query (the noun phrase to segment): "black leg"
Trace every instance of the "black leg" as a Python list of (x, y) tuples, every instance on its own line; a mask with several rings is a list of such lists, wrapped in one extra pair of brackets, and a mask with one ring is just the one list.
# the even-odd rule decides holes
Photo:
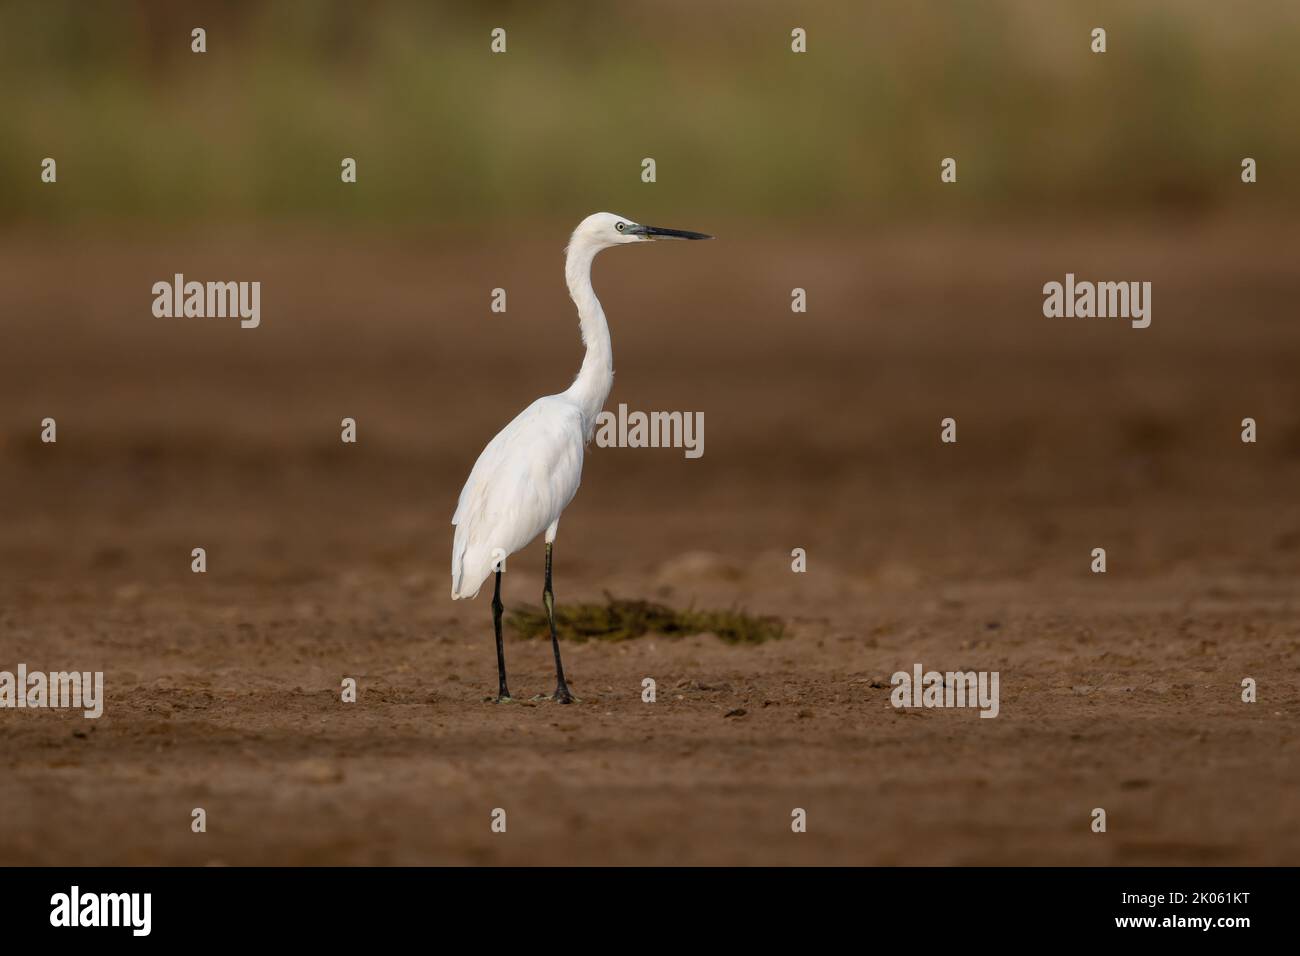
[(557, 682), (554, 698), (557, 702), (567, 704), (572, 703), (574, 699), (567, 686), (564, 675), (554, 617), (554, 597), (552, 587), (552, 543), (546, 543), (545, 561), (545, 580), (543, 598), (547, 611), (554, 652)]
[(497, 570), (495, 581), (495, 588), (492, 605), (496, 643), (499, 683), (499, 689), (498, 702), (509, 701), (510, 697), (507, 684), (503, 645), (502, 624), (502, 617), (503, 607), (500, 596), (501, 580), (501, 571)]

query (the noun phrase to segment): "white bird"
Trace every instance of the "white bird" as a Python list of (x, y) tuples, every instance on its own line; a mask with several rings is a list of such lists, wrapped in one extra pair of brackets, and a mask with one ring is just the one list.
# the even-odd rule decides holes
[(498, 701), (509, 701), (502, 640), (501, 572), (506, 558), (546, 532), (544, 603), (547, 610), (554, 651), (557, 682), (553, 700), (566, 704), (574, 701), (564, 677), (555, 625), (551, 570), (553, 546), (561, 514), (579, 489), (585, 446), (590, 440), (613, 383), (612, 347), (605, 314), (591, 284), (591, 265), (596, 254), (607, 247), (659, 239), (709, 239), (706, 234), (643, 225), (610, 213), (594, 213), (579, 223), (567, 246), (565, 272), (568, 289), (577, 308), (585, 356), (577, 377), (566, 391), (536, 399), (489, 442), (477, 460), (462, 491), (451, 523), (455, 526), (451, 563), (453, 599), (476, 597), (486, 578), (495, 571), (495, 591), (492, 602), (499, 680)]

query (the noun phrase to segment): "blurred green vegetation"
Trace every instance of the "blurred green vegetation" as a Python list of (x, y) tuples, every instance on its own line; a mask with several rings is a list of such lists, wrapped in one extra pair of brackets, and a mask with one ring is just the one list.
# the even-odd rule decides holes
[[(560, 639), (582, 642), (589, 640), (625, 641), (650, 634), (673, 638), (709, 633), (730, 644), (757, 644), (786, 637), (785, 624), (774, 616), (753, 616), (737, 609), (706, 611), (691, 609), (678, 611), (661, 604), (640, 600), (618, 599), (606, 593), (606, 604), (568, 604), (555, 608), (556, 632)], [(534, 606), (525, 605), (510, 611), (507, 620), (512, 629), (527, 638), (550, 638), (549, 618), (545, 610)]]
[[(519, 2), (429, 3), (286, 0), (199, 3), (44, 0), (0, 5), (0, 221), (336, 219), (345, 221), (450, 222), (568, 217), (595, 208), (802, 218), (1022, 215), (1236, 206), (1275, 211), (1300, 199), (1300, 1), (1128, 0), (1083, 3), (1036, 0), (881, 0), (877, 2)], [(1243, 188), (1239, 176), (1242, 156), (1259, 160), (1260, 184)], [(39, 183), (40, 161), (49, 155), (59, 162), (56, 188)], [(1091, 54), (1088, 34), (1095, 25), (1108, 29), (1108, 53)], [(940, 185), (939, 162), (957, 157), (959, 186)], [(340, 161), (347, 155), (358, 160), (358, 184), (340, 184)], [(492, 55), (489, 32), (498, 25), (508, 30), (508, 53)], [(190, 29), (206, 28), (208, 53), (190, 53)], [(807, 29), (809, 53), (790, 52), (790, 30)], [(658, 183), (640, 183), (640, 161), (657, 160)]]

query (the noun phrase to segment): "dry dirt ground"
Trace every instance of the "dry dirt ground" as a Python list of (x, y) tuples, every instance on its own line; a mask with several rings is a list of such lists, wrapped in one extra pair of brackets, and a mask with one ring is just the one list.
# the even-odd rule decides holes
[[(611, 403), (705, 412), (705, 456), (692, 462), (678, 450), (594, 449), (555, 548), (558, 602), (621, 596), (780, 615), (792, 636), (757, 647), (727, 646), (711, 636), (565, 646), (577, 705), (484, 703), (496, 680), (488, 600), (449, 600), (450, 517), (459, 487), (485, 440), (535, 396), (565, 388), (581, 359), (576, 326), (559, 277), (566, 223), (463, 237), (428, 233), (12, 234), (0, 238), (0, 668), (104, 670), (108, 703), (98, 722), (55, 711), (0, 710), (0, 864), (213, 864), (1300, 864), (1299, 594), (1300, 334), (1294, 229), (1239, 222), (1172, 223), (844, 231), (680, 222), (722, 234), (718, 242), (613, 250), (597, 261), (596, 283), (612, 322), (618, 376)], [(893, 709), (887, 679), (915, 664), (1000, 672), (1001, 715)], [(1071, 271), (1083, 278), (1153, 281), (1153, 325), (1043, 318), (1041, 284)], [(150, 285), (173, 275), (263, 282), (262, 326), (152, 317)], [(515, 638), (506, 643), (513, 691), (522, 698), (552, 689), (549, 646)], [(539, 544), (511, 560), (505, 603), (538, 603), (542, 552)], [(508, 313), (489, 313), (489, 290), (508, 288)], [(358, 445), (338, 441), (343, 416), (359, 421)], [(958, 444), (939, 443), (942, 417), (958, 419)], [(809, 313), (790, 313), (792, 287), (808, 289)], [(1089, 573), (1092, 548), (1107, 548), (1109, 573)], [(190, 549), (207, 548), (208, 573), (190, 573)], [(43, 417), (57, 419), (57, 445), (37, 440)], [(1244, 416), (1258, 419), (1258, 444), (1238, 440)], [(345, 676), (359, 681), (358, 703), (339, 701)], [(1242, 678), (1258, 681), (1258, 704), (1240, 701)], [(190, 832), (192, 808), (207, 810), (207, 834)], [(791, 573), (794, 547), (807, 549), (808, 573)], [(790, 832), (794, 807), (807, 810), (808, 833)], [(1107, 809), (1107, 833), (1090, 832), (1094, 807)], [(642, 678), (657, 680), (658, 702), (641, 702)], [(493, 808), (507, 811), (507, 833), (490, 832)]]

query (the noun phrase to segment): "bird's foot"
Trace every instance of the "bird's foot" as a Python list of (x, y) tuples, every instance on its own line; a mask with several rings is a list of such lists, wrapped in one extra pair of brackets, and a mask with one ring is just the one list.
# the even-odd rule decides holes
[(530, 700), (534, 702), (541, 702), (546, 701), (564, 704), (581, 703), (581, 699), (576, 697), (566, 688), (562, 689), (557, 689), (556, 693), (549, 695), (540, 694), (533, 696)]
[(485, 700), (498, 704), (506, 704), (515, 703), (515, 701), (508, 692), (500, 694), (494, 698), (485, 698)]

